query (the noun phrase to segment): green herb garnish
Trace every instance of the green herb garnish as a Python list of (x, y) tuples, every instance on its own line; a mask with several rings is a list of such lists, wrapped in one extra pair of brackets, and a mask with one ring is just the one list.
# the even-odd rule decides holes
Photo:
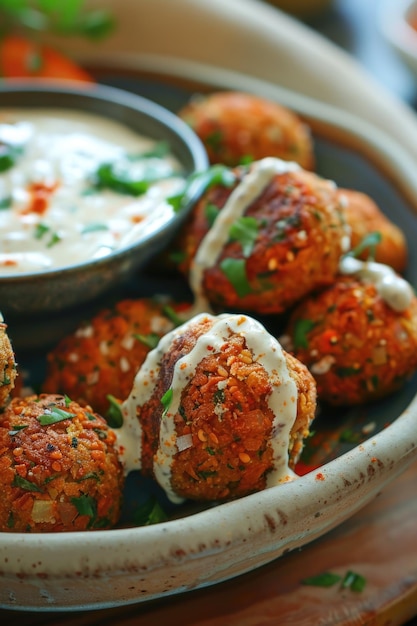
[(154, 333), (150, 333), (145, 335), (143, 334), (134, 334), (133, 336), (139, 341), (143, 344), (151, 349), (154, 349), (158, 344), (160, 340), (160, 336), (158, 334)]
[(159, 503), (154, 497), (150, 497), (147, 501), (138, 507), (133, 514), (132, 519), (133, 523), (138, 526), (144, 526), (164, 522), (169, 518)]
[(16, 164), (17, 157), (20, 152), (17, 148), (8, 144), (0, 143), (0, 173), (8, 170)]
[(101, 223), (91, 223), (89, 224), (88, 224), (82, 229), (81, 234), (88, 234), (88, 233), (101, 231), (110, 229), (109, 228), (107, 224)]
[(136, 179), (132, 177), (128, 170), (124, 170), (111, 163), (104, 163), (98, 167), (95, 177), (96, 186), (101, 189), (106, 188), (110, 189), (119, 193), (135, 196), (143, 195), (149, 188), (151, 183), (155, 181), (155, 177), (148, 180), (144, 179)]
[(295, 349), (302, 348), (308, 349), (308, 341), (307, 336), (309, 332), (313, 329), (316, 324), (312, 320), (306, 319), (300, 319), (295, 322), (293, 336), (293, 343)]
[(110, 427), (115, 428), (120, 428), (123, 424), (123, 415), (120, 402), (112, 395), (109, 393), (106, 397), (109, 402), (109, 408), (105, 416), (107, 422)]
[(184, 321), (175, 311), (171, 306), (167, 305), (163, 307), (163, 312), (166, 317), (173, 323), (175, 327), (177, 327), (184, 323)]
[(163, 395), (161, 398), (161, 402), (164, 408), (162, 415), (164, 418), (167, 414), (173, 398), (173, 389), (169, 388)]
[(71, 419), (77, 415), (74, 413), (70, 413), (61, 409), (54, 407), (49, 410), (43, 414), (36, 417), (42, 426), (51, 425), (63, 421), (67, 419)]
[(10, 196), (5, 196), (1, 198), (0, 199), (0, 210), (4, 210), (10, 208), (12, 204), (12, 197)]
[(245, 259), (226, 258), (220, 262), (220, 268), (232, 285), (239, 297), (244, 297), (252, 292), (252, 290), (247, 278), (246, 271), (246, 263)]
[(73, 497), (70, 499), (71, 503), (75, 506), (79, 515), (85, 515), (91, 518), (90, 527), (95, 520), (97, 513), (97, 504), (95, 499), (90, 496), (86, 494), (82, 494), (81, 496), (77, 497)]
[(13, 481), (12, 486), (21, 488), (22, 489), (27, 491), (36, 492), (42, 492), (42, 491), (39, 486), (31, 482), (17, 474), (14, 477)]
[(167, 201), (173, 208), (175, 212), (179, 212), (188, 205), (191, 200), (202, 195), (206, 191), (213, 186), (220, 185), (228, 188), (233, 186), (237, 180), (235, 173), (229, 168), (223, 165), (214, 165), (204, 171), (196, 173), (190, 176), (187, 181), (182, 192), (174, 196), (169, 197)]
[(83, 8), (84, 0), (47, 0), (1, 0), (0, 5), (0, 23), (2, 33), (15, 30), (24, 31), (38, 35), (42, 31), (52, 33), (56, 35), (78, 35), (85, 36), (91, 39), (99, 39), (108, 35), (113, 29), (115, 25), (114, 19), (107, 10), (95, 9), (88, 10)]
[(366, 581), (365, 577), (359, 574), (352, 571), (348, 571), (345, 576), (341, 584), (341, 588), (348, 588), (353, 591), (358, 592), (362, 592), (366, 585)]
[(243, 216), (236, 220), (232, 225), (229, 231), (230, 240), (240, 242), (242, 247), (243, 253), (245, 257), (250, 256), (259, 232), (259, 225), (257, 220), (253, 217), (247, 216)]
[(220, 211), (218, 207), (215, 204), (209, 203), (205, 206), (204, 213), (210, 229), (212, 227)]
[(345, 256), (352, 256), (356, 258), (360, 256), (364, 251), (368, 249), (368, 260), (374, 260), (376, 253), (376, 249), (378, 245), (381, 241), (382, 237), (380, 232), (372, 232), (365, 236), (359, 244), (353, 249), (347, 252)]
[(340, 575), (329, 572), (324, 572), (324, 573), (314, 576), (306, 578), (301, 581), (301, 584), (305, 585), (323, 587), (330, 587), (341, 581), (343, 579)]
[(27, 424), (23, 424), (21, 425), (14, 425), (13, 429), (8, 432), (8, 433), (10, 436), (14, 436), (29, 426)]

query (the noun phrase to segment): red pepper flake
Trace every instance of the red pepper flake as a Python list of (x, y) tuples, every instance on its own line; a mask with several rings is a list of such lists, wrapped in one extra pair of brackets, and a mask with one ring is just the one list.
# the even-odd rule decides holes
[(326, 480), (325, 479), (325, 475), (323, 473), (319, 472), (316, 475), (316, 479), (322, 481)]
[(42, 183), (32, 183), (28, 188), (28, 190), (31, 194), (31, 200), (28, 206), (24, 211), (25, 214), (31, 213), (35, 213), (41, 215), (45, 213), (48, 208), (49, 201), (52, 194), (55, 190), (58, 184), (51, 185), (53, 186), (48, 186)]

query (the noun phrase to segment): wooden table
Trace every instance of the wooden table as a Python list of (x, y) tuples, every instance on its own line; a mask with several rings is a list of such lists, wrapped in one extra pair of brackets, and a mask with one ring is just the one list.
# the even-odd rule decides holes
[[(40, 613), (3, 610), (0, 614), (1, 623), (10, 626), (52, 625), (139, 626), (287, 626), (356, 626), (360, 625), (395, 626), (403, 624), (417, 614), (417, 463), (413, 465), (394, 481), (372, 502), (346, 522), (322, 538), (255, 571), (219, 585), (157, 601), (112, 609), (94, 611), (59, 613)], [(366, 577), (366, 586), (362, 592), (341, 589), (339, 585), (328, 588), (301, 585), (300, 581), (306, 577), (327, 571), (344, 575), (349, 569)]]

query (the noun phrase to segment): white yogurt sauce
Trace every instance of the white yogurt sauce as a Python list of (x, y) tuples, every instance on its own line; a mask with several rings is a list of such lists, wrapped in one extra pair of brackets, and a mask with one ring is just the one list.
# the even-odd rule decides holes
[(197, 365), (209, 354), (220, 353), (224, 344), (234, 333), (244, 336), (247, 348), (252, 352), (254, 360), (261, 364), (267, 373), (272, 387), (268, 403), (274, 415), (270, 443), (273, 453), (273, 469), (267, 476), (267, 487), (278, 484), (292, 478), (293, 474), (288, 466), (288, 453), (290, 432), (296, 418), (297, 410), (297, 387), (289, 372), (284, 354), (278, 341), (268, 333), (259, 322), (247, 316), (223, 314), (216, 317), (203, 313), (163, 337), (158, 345), (153, 351), (149, 352), (144, 364), (137, 374), (131, 394), (122, 407), (124, 419), (123, 427), (116, 431), (123, 464), (126, 472), (141, 468), (141, 447), (142, 433), (136, 409), (147, 402), (151, 396), (160, 370), (162, 356), (178, 336), (183, 333), (185, 325), (206, 319), (213, 320), (213, 326), (205, 333), (198, 338), (192, 350), (175, 363), (171, 387), (173, 395), (166, 413), (161, 420), (158, 449), (155, 455), (153, 469), (156, 480), (173, 502), (183, 501), (171, 488), (171, 469), (173, 460), (179, 449), (174, 421), (174, 417), (179, 408), (182, 392), (195, 373)]
[[(0, 115), (0, 143), (15, 147), (17, 151), (16, 162), (12, 167), (0, 173), (0, 274), (5, 275), (53, 269), (72, 265), (91, 258), (98, 258), (149, 235), (173, 216), (173, 209), (165, 199), (182, 191), (184, 183), (179, 164), (170, 153), (162, 157), (132, 158), (151, 151), (157, 142), (140, 135), (121, 123), (91, 113), (52, 109), (16, 110), (2, 109)], [(104, 163), (118, 164), (129, 171), (135, 179), (141, 179), (146, 171), (153, 170), (161, 180), (152, 183), (145, 194), (137, 196), (128, 195), (108, 189), (97, 189), (92, 182), (97, 169)]]
[(406, 310), (411, 304), (414, 294), (411, 285), (404, 279), (395, 273), (393, 269), (387, 265), (375, 262), (367, 262), (359, 260), (351, 256), (344, 256), (340, 262), (340, 273), (347, 275), (351, 274), (356, 276), (361, 280), (370, 280), (375, 286), (378, 293), (385, 302), (394, 310), (398, 312)]

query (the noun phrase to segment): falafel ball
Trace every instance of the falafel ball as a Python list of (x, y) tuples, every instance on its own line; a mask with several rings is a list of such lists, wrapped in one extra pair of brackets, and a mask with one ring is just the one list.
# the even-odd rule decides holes
[[(371, 233), (379, 233), (380, 239), (374, 249), (374, 260), (390, 266), (399, 273), (403, 273), (407, 266), (408, 252), (405, 236), (401, 229), (388, 218), (369, 195), (361, 192), (349, 189), (340, 189), (339, 192), (344, 200), (346, 220), (351, 229), (351, 248), (355, 249), (362, 244)], [(357, 257), (367, 261), (370, 252), (369, 248), (365, 248)]]
[(17, 375), (17, 370), (14, 352), (7, 333), (7, 325), (4, 323), (3, 318), (0, 313), (0, 411), (5, 406), (15, 385), (15, 379)]
[(128, 299), (117, 302), (114, 306), (101, 311), (91, 320), (82, 324), (75, 332), (61, 340), (58, 344), (47, 356), (47, 374), (42, 388), (44, 392), (62, 392), (82, 404), (88, 404), (104, 416), (109, 408), (109, 395), (119, 400), (125, 399), (129, 394), (137, 370), (143, 362), (150, 349), (155, 346), (160, 337), (174, 327), (174, 322), (169, 316), (170, 307), (178, 311), (187, 305), (177, 304), (167, 300), (165, 302), (149, 299)]
[(123, 406), (125, 421), (124, 428), (131, 433), (140, 425), (134, 437), (122, 437), (137, 448), (138, 463), (144, 474), (153, 476), (173, 501), (183, 498), (205, 501), (233, 499), (292, 479), (294, 475), (291, 471), (299, 457), (316, 409), (316, 393), (314, 379), (303, 364), (281, 349), (279, 344), (258, 321), (244, 315), (219, 315), (201, 314), (165, 336), (154, 351), (149, 354), (135, 381), (131, 394)]
[(94, 530), (113, 527), (119, 519), (123, 484), (123, 472), (115, 447), (116, 437), (103, 418), (63, 396), (44, 395), (13, 399), (0, 417), (0, 476), (2, 496), (0, 503), (0, 532), (48, 532)]
[(395, 307), (395, 297), (391, 304), (379, 282), (358, 276), (343, 275), (327, 289), (306, 299), (292, 313), (285, 335), (281, 340), (286, 349), (308, 366), (316, 381), (319, 400), (332, 405), (357, 405), (386, 396), (398, 389), (407, 381), (417, 368), (417, 299), (409, 289), (408, 304), (404, 307)]
[(306, 169), (313, 169), (314, 165), (313, 142), (309, 127), (294, 113), (280, 104), (252, 94), (232, 91), (223, 91), (195, 97), (177, 114), (188, 123), (204, 144), (211, 164), (219, 163), (231, 166), (236, 166), (248, 160), (258, 160), (268, 156), (274, 156), (287, 161), (295, 161)]
[[(350, 244), (339, 193), (335, 184), (297, 166), (274, 158), (267, 158), (245, 167), (224, 171), (223, 180), (219, 177), (200, 197), (175, 243), (176, 249), (183, 252), (178, 269), (188, 276), (191, 288), (197, 300), (205, 299), (216, 311), (237, 310), (255, 313), (281, 313), (313, 290), (331, 284), (336, 276), (340, 257)], [(207, 309), (207, 304), (202, 302), (200, 310)]]

